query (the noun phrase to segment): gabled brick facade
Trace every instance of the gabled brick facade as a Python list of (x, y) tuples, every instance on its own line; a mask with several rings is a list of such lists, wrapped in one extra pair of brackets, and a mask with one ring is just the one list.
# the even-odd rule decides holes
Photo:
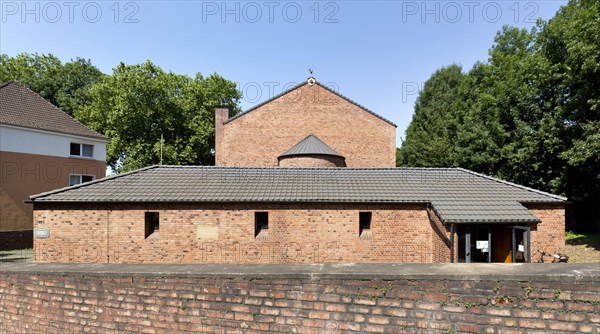
[(347, 167), (395, 167), (396, 135), (396, 126), (349, 100), (318, 84), (304, 84), (235, 118), (229, 119), (225, 110), (217, 109), (215, 130), (216, 134), (216, 166), (278, 166), (278, 157), (307, 136), (313, 134), (322, 140), (345, 158)]

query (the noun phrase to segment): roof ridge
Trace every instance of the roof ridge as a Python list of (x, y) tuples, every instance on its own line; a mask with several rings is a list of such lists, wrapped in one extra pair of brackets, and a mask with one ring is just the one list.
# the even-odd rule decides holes
[[(2, 88), (10, 85), (11, 84), (15, 84), (22, 88), (26, 89), (30, 93), (34, 94), (38, 98), (42, 100), (51, 107), (64, 114), (68, 117), (88, 130), (95, 134), (94, 136), (90, 135), (78, 135), (81, 136), (102, 139), (109, 139), (109, 138), (92, 129), (79, 121), (58, 107), (36, 92), (31, 89), (28, 85), (22, 83), (15, 79), (11, 79), (0, 86)], [(36, 129), (38, 128), (33, 127), (18, 125), (13, 125), (21, 127), (25, 128)], [(59, 133), (68, 134), (60, 131), (46, 130), (47, 131)]]
[(154, 167), (161, 168), (185, 168), (192, 169), (190, 168), (213, 169), (266, 169), (273, 170), (271, 169), (288, 170), (352, 170), (433, 170), (450, 170), (459, 171), (458, 168), (452, 167), (342, 167), (337, 168), (333, 167), (289, 167), (267, 166), (226, 166), (204, 165), (154, 165)]
[(525, 190), (557, 199), (562, 200), (567, 202), (568, 198), (550, 193), (522, 185), (490, 176), (472, 171), (461, 167), (457, 167), (457, 169), (470, 174), (486, 179), (511, 186)]
[(128, 172), (105, 177), (88, 182), (66, 187), (60, 188), (34, 195), (29, 196), (29, 201), (43, 197), (63, 192), (95, 184), (104, 182), (138, 173), (158, 167), (161, 167), (158, 165), (152, 165), (138, 169)]
[[(226, 124), (252, 111), (257, 109), (262, 106), (279, 98), (286, 94), (303, 86), (308, 84), (308, 82), (302, 82), (297, 85), (270, 98), (254, 106), (249, 109), (238, 114), (224, 121), (223, 124)], [(364, 106), (349, 98), (324, 85), (317, 81), (315, 81), (315, 84), (323, 88), (341, 98), (345, 100), (366, 111), (376, 117), (396, 127), (398, 126), (389, 120), (372, 111)]]

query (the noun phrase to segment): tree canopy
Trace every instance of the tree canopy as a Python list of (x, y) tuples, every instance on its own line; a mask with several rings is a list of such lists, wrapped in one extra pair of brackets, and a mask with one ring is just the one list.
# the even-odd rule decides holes
[(600, 20), (598, 0), (572, 0), (559, 10), (555, 17), (546, 22), (540, 21), (531, 31), (505, 26), (497, 35), (486, 62), (481, 62), (465, 73), (457, 64), (441, 68), (428, 79), (415, 104), (415, 113), (406, 133), (406, 138), (396, 155), (399, 166), (459, 166), (543, 190), (567, 196), (574, 203), (568, 213), (579, 225), (570, 228), (595, 226), (600, 229), (600, 110)]
[(89, 91), (92, 85), (102, 79), (105, 75), (88, 60), (79, 58), (63, 64), (58, 58), (50, 54), (45, 55), (22, 53), (14, 57), (3, 54), (0, 55), (0, 83), (15, 79), (26, 85), (31, 89), (70, 115), (74, 115), (74, 111), (89, 103)]
[(214, 107), (221, 104), (230, 106), (233, 114), (239, 111), (238, 101), (241, 96), (234, 83), (214, 74), (205, 78), (198, 74), (193, 79), (188, 76), (165, 71), (148, 60), (145, 64), (133, 65), (121, 64), (115, 68), (112, 75), (106, 77), (100, 82), (92, 86), (90, 94), (92, 101), (77, 112), (76, 116), (89, 126), (110, 138), (107, 163), (118, 172), (160, 163), (161, 135), (164, 139), (162, 147), (164, 164), (203, 165), (214, 164)]
[(231, 116), (240, 111), (239, 102), (241, 95), (234, 82), (229, 81), (216, 74), (205, 77), (198, 73), (195, 77), (167, 72), (151, 62), (134, 65), (118, 64), (111, 75), (104, 74), (88, 60), (79, 58), (63, 64), (56, 56), (23, 53), (13, 57), (0, 54), (0, 82), (16, 79), (89, 127), (107, 136), (110, 140), (107, 149), (107, 164), (117, 173), (160, 163), (162, 138), (162, 156), (164, 164), (195, 165), (214, 165), (214, 106), (229, 105)]

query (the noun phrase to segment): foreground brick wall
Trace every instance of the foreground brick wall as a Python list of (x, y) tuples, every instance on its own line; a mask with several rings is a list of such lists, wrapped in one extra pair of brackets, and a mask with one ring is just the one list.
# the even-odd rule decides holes
[[(266, 204), (262, 205), (240, 204), (187, 205), (183, 204), (123, 204), (110, 206), (98, 204), (35, 204), (35, 227), (50, 229), (50, 237), (46, 239), (35, 238), (34, 253), (36, 262), (163, 263), (339, 263), (382, 262), (448, 262), (450, 257), (439, 256), (440, 249), (433, 250), (434, 241), (439, 237), (433, 230), (426, 211), (426, 205), (401, 204), (397, 205), (359, 205), (311, 204), (307, 210), (307, 204)], [(145, 211), (158, 211), (160, 216), (160, 231), (157, 237), (145, 238), (144, 215)], [(267, 211), (269, 215), (268, 237), (256, 238), (254, 232), (254, 211)], [(367, 238), (359, 236), (359, 211), (372, 211), (371, 236)]]
[[(0, 270), (0, 333), (276, 333), (526, 333), (600, 333), (600, 287), (592, 276), (582, 277), (567, 275), (561, 279), (548, 273), (527, 278), (477, 274), (458, 276), (439, 275), (426, 278), (425, 274), (405, 275), (365, 275), (354, 278), (350, 275), (328, 275), (326, 268), (321, 274), (303, 274), (297, 269), (291, 273), (267, 274), (187, 274), (145, 273), (143, 268), (137, 267), (136, 274), (127, 273), (127, 267), (116, 273), (102, 266), (96, 270), (109, 272), (55, 273), (34, 269), (22, 271)], [(435, 267), (424, 267), (420, 272), (436, 272)], [(498, 268), (497, 275), (515, 270)], [(401, 266), (393, 272), (403, 271)]]
[(314, 134), (337, 152), (346, 158), (347, 167), (396, 167), (395, 152), (396, 148), (395, 133), (396, 127), (318, 85), (304, 85), (293, 91), (221, 126), (219, 122), (225, 117), (222, 111), (218, 111), (216, 117), (216, 153), (215, 157), (217, 166), (278, 166), (277, 157), (289, 149), (310, 134)]

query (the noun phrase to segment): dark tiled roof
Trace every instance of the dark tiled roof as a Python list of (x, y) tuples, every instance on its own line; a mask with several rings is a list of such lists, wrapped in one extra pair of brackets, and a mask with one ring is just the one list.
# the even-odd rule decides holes
[(325, 155), (343, 157), (317, 137), (311, 134), (288, 150), (279, 157), (291, 156), (304, 155)]
[(537, 218), (520, 203), (565, 202), (565, 198), (485, 176), (462, 169), (404, 168), (378, 169), (342, 168), (256, 168), (184, 166), (153, 166), (125, 174), (37, 195), (30, 197), (33, 202), (215, 202), (340, 203), (430, 203), (442, 221), (458, 223), (465, 222), (539, 222)]
[[(271, 98), (229, 119), (224, 122), (224, 125), (236, 119), (245, 115), (250, 112), (255, 110), (262, 106), (287, 94), (303, 86), (308, 84), (308, 82), (303, 82)], [(315, 82), (315, 84), (327, 90), (341, 98), (344, 99), (360, 108), (395, 127), (398, 125), (383, 117), (361, 105), (347, 97), (328, 87), (319, 83), (320, 82)]]
[(0, 124), (4, 124), (61, 133), (87, 137), (103, 140), (108, 140), (104, 136), (88, 128), (22, 84), (14, 80), (12, 80), (0, 85)]

